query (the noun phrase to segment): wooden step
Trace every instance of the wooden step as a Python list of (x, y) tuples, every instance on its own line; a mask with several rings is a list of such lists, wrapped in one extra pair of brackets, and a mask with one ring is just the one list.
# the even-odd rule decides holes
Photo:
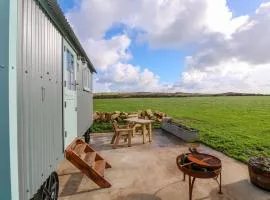
[(93, 166), (96, 158), (96, 152), (87, 152), (84, 159), (83, 160), (88, 164), (91, 166)]
[(85, 152), (79, 155), (79, 157), (83, 160), (85, 160), (85, 158), (87, 154)]
[(65, 150), (65, 156), (67, 160), (68, 160), (77, 168), (83, 173), (90, 179), (94, 181), (96, 184), (102, 188), (106, 188), (111, 187), (111, 185), (109, 181), (104, 177), (104, 172), (106, 168), (111, 168), (111, 165), (100, 155), (89, 145), (82, 140), (80, 139), (75, 139)]
[(76, 147), (74, 149), (75, 152), (79, 155), (83, 154), (86, 147), (86, 144), (80, 144), (76, 145)]
[(104, 172), (106, 167), (106, 161), (104, 160), (97, 160), (99, 161), (95, 161), (94, 165), (94, 169), (103, 176), (104, 176)]

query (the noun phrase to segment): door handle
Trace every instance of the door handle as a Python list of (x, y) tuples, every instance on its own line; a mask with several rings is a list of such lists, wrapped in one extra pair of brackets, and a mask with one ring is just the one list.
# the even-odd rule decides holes
[(45, 89), (42, 85), (41, 89), (42, 91), (42, 102), (46, 101), (45, 100)]

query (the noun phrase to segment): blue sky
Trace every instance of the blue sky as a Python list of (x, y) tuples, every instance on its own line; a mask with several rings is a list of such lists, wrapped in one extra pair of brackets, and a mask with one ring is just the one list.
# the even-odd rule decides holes
[[(174, 18), (167, 20), (178, 20), (184, 28), (194, 30), (195, 36), (186, 37), (190, 32), (180, 37), (177, 36), (177, 31), (180, 33), (184, 32), (181, 28), (177, 30), (172, 27), (168, 25), (167, 30), (161, 27), (156, 26), (158, 34), (155, 34), (155, 30), (151, 29), (144, 25), (143, 19), (139, 22), (131, 20), (123, 23), (123, 19), (129, 19), (129, 13), (125, 13), (125, 8), (122, 12), (123, 5), (110, 2), (115, 11), (119, 6), (119, 11), (109, 16), (114, 11), (108, 7), (106, 12), (98, 9), (106, 4), (97, 3), (97, 1), (77, 0), (58, 0), (60, 5), (84, 45), (89, 52), (90, 59), (98, 60), (101, 55), (95, 55), (95, 51), (92, 46), (98, 44), (97, 48), (100, 48), (100, 53), (105, 50), (104, 54), (112, 55), (114, 61), (107, 61), (108, 65), (104, 64), (104, 67), (98, 67), (102, 61), (97, 62), (98, 74), (95, 79), (96, 91), (106, 91), (117, 90), (121, 91), (130, 90), (129, 87), (121, 87), (121, 80), (125, 86), (135, 84), (135, 78), (131, 76), (130, 81), (113, 74), (114, 80), (109, 76), (113, 69), (117, 71), (120, 67), (128, 73), (131, 69), (139, 67), (140, 71), (136, 72), (141, 78), (136, 81), (143, 81), (150, 84), (154, 91), (169, 90), (175, 91), (180, 90), (210, 92), (205, 85), (214, 80), (218, 80), (222, 77), (217, 77), (212, 73), (213, 69), (209, 69), (210, 73), (198, 68), (207, 61), (201, 61), (201, 54), (210, 51), (216, 45), (211, 41), (216, 41), (217, 35), (222, 35), (226, 41), (234, 42), (232, 36), (236, 35), (238, 29), (228, 30), (212, 20), (216, 15), (217, 19), (223, 17), (224, 27), (233, 21), (237, 22), (237, 29), (247, 23), (252, 17), (256, 17), (255, 11), (259, 8), (261, 4), (267, 2), (263, 0), (242, 0), (238, 1), (232, 0), (227, 0), (224, 5), (224, 0), (216, 0), (221, 2), (217, 3), (206, 0), (202, 8), (215, 6), (224, 14), (215, 13), (215, 9), (211, 9), (211, 18), (202, 22), (206, 24), (203, 28), (199, 27), (198, 19), (194, 19), (194, 26), (189, 27), (175, 15)], [(224, 80), (210, 84), (215, 86), (212, 92), (219, 92), (218, 87), (224, 84), (228, 85), (228, 80), (231, 87), (224, 87), (223, 91), (227, 90), (242, 91), (244, 87), (249, 87), (250, 83), (246, 82), (242, 85), (242, 80), (238, 80), (233, 76), (229, 77), (229, 75), (223, 76), (224, 72), (219, 72)], [(146, 13), (142, 10), (143, 14), (137, 13), (130, 7), (135, 6), (126, 4), (127, 8), (134, 12), (132, 16), (138, 14), (139, 17), (145, 14), (146, 22), (152, 12)], [(201, 5), (192, 4), (187, 0), (179, 0), (190, 6), (191, 12)], [(235, 56), (233, 55), (223, 62), (229, 65), (235, 62)], [(118, 36), (127, 36), (119, 38), (119, 48), (114, 45), (112, 39)], [(93, 15), (88, 14), (83, 8), (83, 6), (95, 9)], [(140, 42), (141, 31), (151, 39)], [(259, 85), (257, 88), (250, 88), (250, 91), (268, 91), (268, 87), (262, 90)], [(237, 66), (245, 66), (246, 60), (237, 61)], [(112, 45), (116, 48), (115, 52), (109, 52), (108, 45)], [(99, 34), (91, 30), (100, 25), (101, 26)], [(248, 70), (242, 73), (237, 71), (240, 74), (248, 74), (253, 66), (250, 64)], [(190, 66), (187, 57), (191, 57), (192, 63), (196, 63), (196, 66)], [(199, 34), (200, 30), (203, 32), (206, 27), (210, 29), (206, 34)], [(134, 90), (145, 90), (145, 87), (139, 86)], [(205, 46), (201, 47), (201, 41), (208, 41)], [(228, 12), (232, 12), (232, 18), (228, 19)], [(108, 18), (116, 17), (114, 20), (105, 19), (108, 12)], [(155, 80), (151, 84), (145, 77)], [(85, 16), (84, 22), (80, 21), (79, 17)], [(246, 56), (239, 53), (239, 58), (243, 58)], [(88, 48), (89, 40), (91, 40), (91, 47)], [(168, 34), (172, 34), (170, 38), (165, 38)], [(255, 77), (250, 77), (250, 81), (254, 81)], [(126, 41), (125, 46), (121, 41), (122, 39)], [(240, 83), (239, 86), (234, 87), (235, 83)], [(222, 49), (223, 47), (219, 47), (222, 55)], [(212, 59), (213, 55), (207, 55)], [(101, 45), (107, 46), (102, 49)], [(233, 70), (228, 67), (227, 71)], [(89, 29), (84, 27), (89, 25)], [(126, 59), (126, 54), (130, 57)], [(219, 63), (215, 66), (217, 69)], [(97, 23), (100, 19), (101, 23)], [(175, 37), (175, 41), (171, 39)], [(117, 63), (114, 59), (118, 59)], [(252, 60), (250, 63), (254, 64)], [(128, 75), (121, 75), (124, 77)]]
[[(147, 44), (140, 44), (133, 38), (132, 44), (130, 50), (133, 55), (133, 59), (129, 62), (135, 65), (146, 66), (152, 71), (153, 71), (161, 77), (163, 81), (168, 82), (174, 82), (178, 80), (184, 66), (184, 58), (190, 51), (189, 49), (179, 50), (172, 50), (168, 49), (162, 50), (151, 50)], [(109, 29), (106, 33), (105, 38), (110, 38), (114, 36), (114, 35), (118, 35), (124, 31), (125, 27), (121, 26), (117, 26)], [(59, 2), (64, 12), (67, 12), (75, 6), (74, 0), (60, 0)], [(170, 71), (167, 70), (167, 66), (171, 67)]]
[[(184, 66), (184, 62), (183, 58), (186, 56), (189, 51), (188, 49), (184, 50), (151, 50), (147, 44), (138, 44), (134, 38), (130, 50), (133, 54), (133, 58), (130, 63), (135, 65), (146, 66), (152, 71), (153, 71), (161, 77), (163, 81), (168, 82), (173, 82), (178, 80), (183, 68), (178, 66)], [(117, 26), (109, 29), (106, 33), (105, 38), (110, 38), (114, 36), (123, 32), (125, 27), (121, 26)], [(67, 12), (75, 6), (75, 0), (59, 0), (62, 9)], [(173, 69), (168, 72), (166, 66), (169, 66)]]
[(268, 2), (264, 0), (237, 0), (228, 0), (228, 5), (229, 7), (232, 11), (235, 16), (245, 15), (248, 14), (253, 13), (255, 9), (257, 9), (259, 5), (263, 2)]

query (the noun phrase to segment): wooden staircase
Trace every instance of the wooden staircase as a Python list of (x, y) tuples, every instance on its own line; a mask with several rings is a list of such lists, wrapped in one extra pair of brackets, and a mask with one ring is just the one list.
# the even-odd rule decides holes
[(111, 187), (111, 185), (108, 180), (104, 177), (104, 172), (106, 168), (111, 168), (111, 165), (103, 158), (93, 149), (86, 143), (81, 139), (76, 138), (66, 149), (65, 152), (65, 156), (67, 160), (68, 160), (77, 168), (89, 178), (95, 182), (96, 184), (102, 188), (106, 188)]

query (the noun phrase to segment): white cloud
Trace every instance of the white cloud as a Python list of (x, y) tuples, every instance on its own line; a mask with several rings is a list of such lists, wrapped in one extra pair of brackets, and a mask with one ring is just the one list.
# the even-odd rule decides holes
[(98, 74), (94, 80), (95, 87), (95, 91), (121, 91), (125, 92), (132, 91), (151, 91), (156, 90), (157, 92), (160, 88), (159, 77), (152, 72), (146, 68), (142, 70), (140, 66), (136, 66), (126, 63), (133, 57), (128, 50), (131, 43), (130, 39), (126, 34), (122, 35), (115, 36), (110, 39), (105, 40), (105, 39), (96, 40), (89, 38), (84, 44), (87, 51), (91, 56), (91, 60), (98, 70)]
[(231, 35), (230, 39), (227, 39), (217, 34), (213, 34), (209, 36), (201, 49), (193, 56), (188, 59), (190, 67), (202, 68), (211, 66), (215, 66), (224, 61), (228, 59), (236, 58), (239, 60), (244, 61), (251, 64), (263, 64), (270, 63), (269, 51), (270, 45), (270, 25), (270, 3), (268, 4), (262, 4), (258, 10), (257, 10), (255, 15), (253, 15), (243, 24)]
[[(140, 0), (133, 1), (121, 0), (81, 0), (78, 6), (66, 14), (75, 30), (79, 35), (91, 59), (100, 72), (96, 77), (97, 90), (146, 91), (150, 90), (157, 91), (170, 91), (183, 90), (188, 91), (215, 92), (236, 91), (269, 92), (269, 79), (265, 74), (270, 72), (270, 58), (269, 54), (270, 44), (270, 3), (263, 3), (253, 14), (234, 18), (226, 0)], [(108, 39), (104, 39), (105, 32), (117, 24), (123, 24), (130, 29), (140, 30), (141, 33), (137, 39), (146, 42), (153, 48), (184, 48), (190, 45), (196, 46), (197, 52), (187, 57), (186, 62), (187, 67), (181, 76), (179, 83), (163, 84), (157, 75), (145, 68), (128, 64), (133, 55), (129, 50), (132, 41), (127, 34), (118, 35)]]
[(254, 15), (250, 16), (248, 21), (247, 21), (237, 30), (232, 34), (230, 39), (227, 39), (218, 35), (212, 35), (209, 40), (204, 45), (195, 55), (186, 58), (186, 62), (188, 66), (186, 70), (182, 75), (182, 79), (181, 86), (183, 86), (187, 89), (199, 90), (205, 92), (235, 91), (240, 92), (251, 92), (270, 93), (270, 75), (270, 59), (269, 55), (270, 41), (270, 3), (260, 5)]
[(247, 21), (248, 17), (249, 16), (242, 16), (234, 18), (232, 13), (228, 7), (227, 5), (227, 1), (225, 0), (214, 1), (212, 0), (208, 0), (207, 3), (206, 13), (205, 17), (205, 21), (206, 27), (208, 27), (210, 31), (211, 32), (215, 32), (222, 33), (226, 36), (228, 37), (233, 33), (243, 24)]
[[(235, 31), (248, 20), (248, 16), (243, 16), (235, 18), (232, 18), (232, 14), (228, 7), (227, 8), (226, 0), (203, 0), (199, 1), (193, 0), (176, 0), (172, 1), (163, 1), (154, 9), (156, 12), (154, 16), (158, 17), (149, 17), (149, 19), (154, 19), (147, 23), (142, 19), (146, 16), (141, 15), (142, 20), (138, 24), (146, 32), (142, 37), (149, 42), (151, 46), (155, 48), (171, 47), (178, 48), (190, 44), (198, 43), (210, 34), (215, 33), (219, 33), (229, 38), (234, 31)], [(151, 24), (157, 24), (157, 26), (151, 26)]]
[(104, 84), (110, 87), (111, 90), (122, 91), (122, 92), (143, 91), (158, 91), (162, 88), (161, 87), (159, 83), (159, 77), (157, 76), (152, 72), (147, 69), (141, 69), (140, 67), (131, 65), (132, 64), (125, 64), (121, 62), (111, 66), (107, 71), (101, 73), (97, 79), (96, 82), (100, 84)]
[(82, 0), (80, 7), (69, 12), (67, 16), (77, 31), (81, 38), (85, 39), (90, 37), (96, 39), (101, 39), (104, 35), (106, 31), (116, 24), (121, 23), (125, 24), (130, 27), (144, 31), (144, 37), (152, 45), (158, 47), (171, 46), (175, 46), (175, 44), (184, 44), (188, 42), (194, 42), (205, 34), (215, 32), (221, 33), (228, 36), (232, 33), (247, 20), (248, 16), (242, 16), (238, 18), (232, 18), (232, 14), (227, 5), (226, 0), (167, 0), (138, 0), (134, 1), (118, 0), (111, 1), (109, 0)]
[(99, 70), (104, 71), (108, 70), (109, 67), (116, 64), (121, 61), (122, 62), (129, 60), (132, 56), (128, 50), (129, 47), (131, 42), (130, 38), (126, 35), (118, 35), (120, 36), (115, 36), (108, 40), (102, 39), (98, 40), (92, 39), (94, 38), (89, 38), (84, 42), (83, 43), (85, 48), (87, 52), (90, 56), (93, 63)]
[[(142, 3), (146, 0), (126, 1), (128, 0), (113, 0), (115, 1), (108, 0), (81, 0), (79, 5), (77, 5), (75, 9), (70, 10), (66, 15), (66, 16), (82, 39), (86, 39), (90, 37), (94, 39), (101, 39), (104, 35), (108, 29), (109, 29), (114, 25), (119, 23), (123, 23), (127, 24), (127, 23), (135, 20), (138, 16), (141, 10), (139, 9), (143, 7)], [(131, 23), (128, 24), (131, 25)]]
[(181, 84), (175, 85), (173, 90), (179, 90), (193, 92), (198, 92), (213, 93), (233, 91), (233, 92), (260, 93), (270, 93), (270, 76), (267, 75), (270, 73), (270, 64), (263, 65), (253, 66), (248, 63), (233, 59), (222, 63), (215, 67), (206, 68), (202, 71), (198, 69), (190, 69), (182, 74), (182, 80)]

